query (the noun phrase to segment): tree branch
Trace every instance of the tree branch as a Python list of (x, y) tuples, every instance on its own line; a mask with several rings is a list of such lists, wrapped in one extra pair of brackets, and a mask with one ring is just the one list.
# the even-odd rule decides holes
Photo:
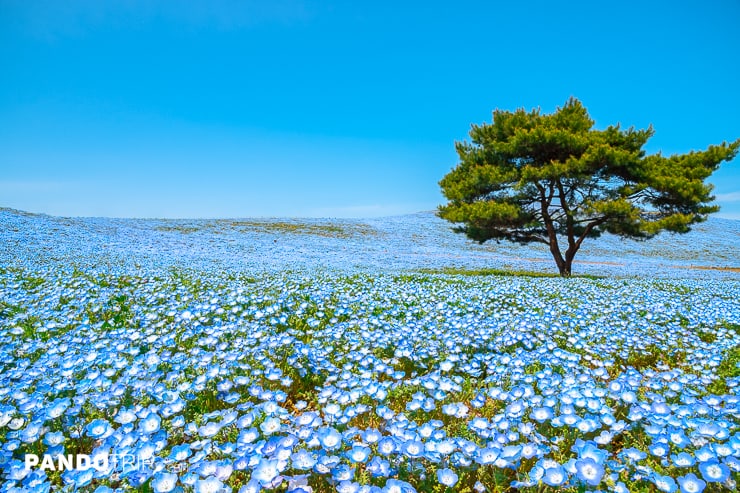
[(546, 244), (549, 244), (548, 240), (541, 236), (534, 233), (529, 234), (516, 234), (511, 237), (514, 238), (514, 241), (521, 242), (534, 242)]
[(593, 229), (595, 227), (606, 222), (609, 218), (608, 216), (604, 216), (600, 218), (589, 223), (585, 228), (583, 233), (576, 242), (575, 246), (577, 251), (580, 247), (583, 241)]
[(566, 259), (571, 258), (575, 254), (574, 247), (575, 249), (574, 226), (571, 210), (567, 203), (564, 188), (559, 178), (556, 182), (558, 190), (561, 207), (565, 214), (566, 224), (566, 230), (568, 245), (568, 249), (566, 252)]

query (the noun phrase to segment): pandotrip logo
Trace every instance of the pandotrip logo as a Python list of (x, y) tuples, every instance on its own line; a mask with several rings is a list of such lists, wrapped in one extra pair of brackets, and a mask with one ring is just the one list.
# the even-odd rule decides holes
[(25, 454), (24, 461), (25, 469), (30, 470), (37, 469), (45, 471), (61, 471), (70, 470), (85, 471), (90, 469), (94, 469), (101, 472), (107, 472), (121, 468), (131, 470), (143, 465), (141, 458), (132, 454), (96, 454), (92, 457), (86, 454), (64, 454), (53, 455), (45, 454), (40, 456), (35, 454)]

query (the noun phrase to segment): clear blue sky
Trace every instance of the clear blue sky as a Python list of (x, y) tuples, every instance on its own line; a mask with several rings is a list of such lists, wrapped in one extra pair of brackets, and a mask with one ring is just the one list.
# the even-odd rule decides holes
[[(736, 1), (505, 2), (265, 1), (0, 1), (0, 206), (59, 215), (141, 217), (336, 216), (375, 216), (434, 209), (443, 200), (437, 183), (456, 163), (453, 141), (466, 139), (470, 124), (491, 121), (491, 110), (540, 107), (548, 113), (574, 95), (584, 103), (600, 128), (619, 121), (625, 126), (656, 127), (649, 152), (680, 153), (740, 137), (740, 3)], [(712, 176), (723, 215), (740, 218), (740, 158)]]

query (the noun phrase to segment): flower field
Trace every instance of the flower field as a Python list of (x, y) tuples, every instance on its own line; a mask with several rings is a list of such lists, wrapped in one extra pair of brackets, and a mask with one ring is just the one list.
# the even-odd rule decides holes
[[(562, 279), (535, 273), (512, 275), (511, 269), (552, 271), (545, 252), (517, 247), (468, 244), (428, 215), (362, 221), (166, 221), (49, 218), (4, 210), (0, 220), (0, 491), (393, 492), (623, 491), (736, 491), (740, 474), (740, 274), (729, 268), (740, 256), (737, 222), (725, 220), (678, 243), (627, 244), (620, 255), (608, 239), (593, 246), (575, 272), (597, 275)], [(83, 454), (93, 459), (108, 457), (104, 468), (26, 468), (26, 454), (55, 458)]]

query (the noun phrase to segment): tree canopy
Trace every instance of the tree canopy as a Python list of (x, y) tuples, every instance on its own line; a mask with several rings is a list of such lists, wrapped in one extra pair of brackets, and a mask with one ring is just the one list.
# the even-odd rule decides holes
[(490, 240), (506, 240), (519, 243), (544, 243), (548, 246), (561, 275), (570, 276), (573, 259), (586, 238), (597, 237), (605, 232), (633, 239), (648, 239), (662, 231), (686, 233), (692, 224), (703, 221), (720, 207), (713, 205), (712, 186), (704, 181), (724, 162), (736, 156), (740, 141), (710, 146), (705, 150), (678, 155), (647, 154), (642, 148), (654, 133), (652, 126), (644, 130), (622, 129), (619, 124), (602, 130), (594, 129), (594, 122), (579, 100), (572, 98), (551, 114), (542, 114), (539, 109), (510, 111), (494, 110), (492, 124), (472, 125), (469, 135), (473, 142), (456, 142), (460, 163), (439, 182), (448, 203), (439, 208), (439, 216), (459, 225), (454, 229), (481, 243)]

